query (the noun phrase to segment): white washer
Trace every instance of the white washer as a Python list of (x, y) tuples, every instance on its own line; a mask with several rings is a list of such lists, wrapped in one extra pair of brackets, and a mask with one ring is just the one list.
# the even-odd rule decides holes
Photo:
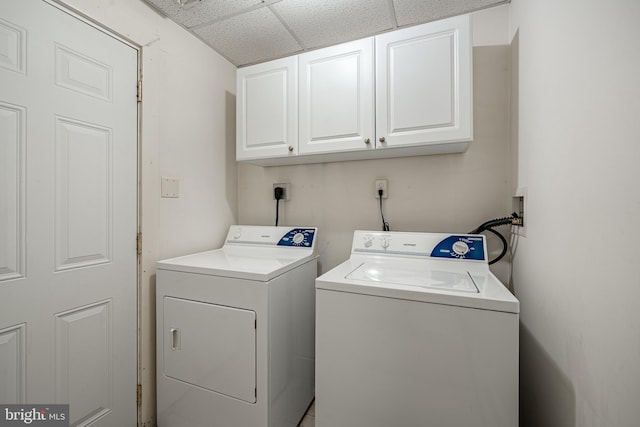
[(478, 235), (355, 231), (350, 259), (316, 279), (316, 427), (407, 427), (426, 426), (449, 427), (513, 427), (518, 425), (519, 302), (488, 269), (485, 237)]
[(158, 262), (156, 297), (157, 325), (157, 415), (159, 427), (296, 427), (314, 396), (314, 281), (317, 275), (317, 256), (315, 252), (316, 227), (285, 227), (231, 226), (224, 245), (219, 249)]

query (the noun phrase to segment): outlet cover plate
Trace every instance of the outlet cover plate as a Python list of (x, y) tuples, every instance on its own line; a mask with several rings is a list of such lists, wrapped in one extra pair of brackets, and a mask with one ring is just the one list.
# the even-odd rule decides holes
[(161, 198), (179, 198), (179, 181), (177, 178), (173, 178), (161, 177)]
[(375, 191), (374, 195), (377, 200), (379, 198), (378, 191), (380, 189), (384, 190), (383, 191), (382, 199), (387, 199), (388, 197), (388, 183), (386, 179), (378, 179), (376, 180), (375, 181)]
[(272, 193), (272, 199), (275, 200), (275, 196), (274, 192), (276, 187), (279, 187), (284, 188), (284, 196), (281, 200), (289, 201), (291, 196), (291, 194), (290, 187), (291, 187), (290, 183), (274, 183), (273, 185), (271, 195)]

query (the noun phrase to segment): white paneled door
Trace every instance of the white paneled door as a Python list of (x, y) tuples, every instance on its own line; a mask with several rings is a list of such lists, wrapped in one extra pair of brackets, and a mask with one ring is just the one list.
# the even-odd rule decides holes
[(137, 267), (135, 238), (137, 227), (137, 50), (43, 0), (1, 0), (0, 5), (0, 403), (69, 403), (71, 425), (114, 426), (136, 426), (136, 289)]

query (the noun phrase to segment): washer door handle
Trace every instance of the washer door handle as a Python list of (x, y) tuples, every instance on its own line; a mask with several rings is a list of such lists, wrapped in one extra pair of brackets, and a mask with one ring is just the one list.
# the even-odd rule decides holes
[(172, 328), (171, 330), (170, 328), (171, 338), (171, 350), (180, 350), (181, 345), (180, 340), (180, 330), (176, 328)]

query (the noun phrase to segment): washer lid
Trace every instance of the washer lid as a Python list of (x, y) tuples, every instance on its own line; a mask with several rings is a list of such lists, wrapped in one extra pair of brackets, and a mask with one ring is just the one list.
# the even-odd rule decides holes
[[(361, 256), (353, 256), (316, 279), (316, 290), (344, 292), (429, 303), (433, 303), (513, 313), (519, 313), (519, 302), (509, 291), (488, 269), (486, 263), (463, 263), (452, 260), (430, 261), (419, 259), (387, 259), (383, 257)], [(469, 291), (473, 285), (477, 291)]]
[(462, 272), (438, 270), (429, 270), (422, 268), (418, 268), (405, 265), (401, 266), (387, 265), (383, 267), (378, 263), (369, 263), (365, 262), (346, 276), (347, 279), (359, 280), (391, 284), (423, 287), (473, 293), (479, 293), (478, 288), (470, 275), (466, 272)]

